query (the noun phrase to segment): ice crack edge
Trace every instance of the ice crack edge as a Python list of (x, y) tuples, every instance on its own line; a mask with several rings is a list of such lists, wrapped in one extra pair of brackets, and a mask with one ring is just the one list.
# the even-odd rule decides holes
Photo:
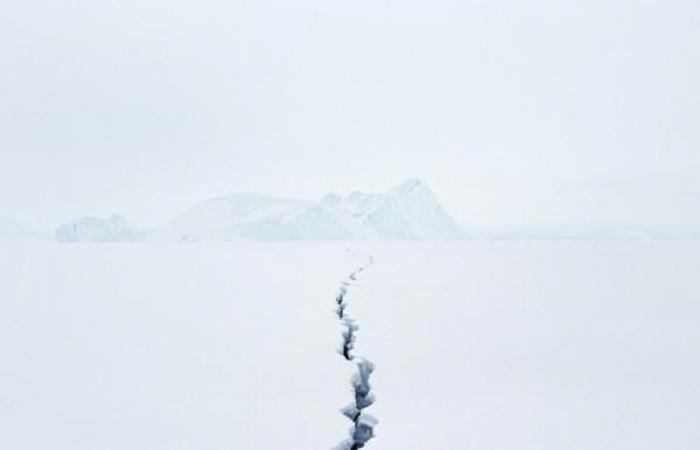
[(346, 299), (349, 289), (357, 279), (358, 274), (374, 263), (373, 257), (370, 256), (367, 263), (350, 274), (347, 280), (343, 282), (336, 297), (336, 315), (341, 322), (342, 332), (342, 343), (338, 353), (347, 361), (355, 363), (357, 370), (350, 381), (354, 395), (354, 402), (341, 410), (342, 414), (352, 421), (353, 425), (350, 430), (350, 437), (337, 446), (334, 450), (357, 450), (363, 448), (367, 442), (374, 437), (374, 430), (378, 422), (375, 418), (363, 411), (376, 401), (370, 385), (370, 377), (374, 370), (374, 364), (366, 358), (357, 357), (352, 354), (359, 327), (355, 321), (347, 314), (348, 305)]

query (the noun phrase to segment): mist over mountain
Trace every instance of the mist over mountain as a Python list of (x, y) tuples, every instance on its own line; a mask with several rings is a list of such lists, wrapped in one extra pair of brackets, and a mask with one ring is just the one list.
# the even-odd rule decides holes
[(136, 226), (129, 222), (122, 216), (118, 214), (114, 214), (107, 219), (87, 216), (59, 225), (55, 232), (55, 237), (58, 241), (65, 242), (104, 242), (135, 241), (142, 240), (148, 237), (152, 234), (152, 230), (148, 228)]
[(4, 217), (0, 216), (0, 239), (12, 239), (35, 238), (40, 236), (39, 231), (32, 226), (20, 220), (9, 217)]
[(182, 240), (216, 239), (233, 240), (449, 240), (465, 238), (466, 234), (463, 229), (442, 206), (429, 187), (417, 179), (409, 179), (384, 193), (363, 193), (356, 190), (344, 198), (331, 192), (318, 201), (298, 200), (251, 193), (237, 194), (208, 200), (196, 205), (173, 220), (159, 233), (159, 238)]

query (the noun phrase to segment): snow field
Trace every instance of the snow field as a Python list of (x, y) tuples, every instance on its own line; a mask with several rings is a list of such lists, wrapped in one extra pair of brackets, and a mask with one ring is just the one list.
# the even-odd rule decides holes
[(331, 449), (348, 436), (351, 424), (339, 409), (351, 403), (354, 367), (336, 353), (342, 341), (335, 300), (341, 283), (372, 254), (376, 263), (358, 275), (346, 294), (347, 312), (359, 325), (353, 352), (376, 364), (370, 382), (377, 401), (366, 412), (380, 421), (366, 449), (437, 450), (619, 450), (694, 449), (700, 437), (696, 422), (700, 414), (700, 328), (699, 241), (527, 241), (446, 243), (294, 244), (200, 242), (189, 244), (154, 242), (123, 244), (61, 244), (45, 241), (0, 243), (0, 425), (0, 448), (23, 450)]

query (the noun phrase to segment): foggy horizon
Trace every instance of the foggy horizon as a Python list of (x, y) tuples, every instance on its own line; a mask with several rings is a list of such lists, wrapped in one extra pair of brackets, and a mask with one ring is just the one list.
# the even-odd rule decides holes
[(447, 210), (464, 226), (514, 226), (568, 224), (579, 226), (700, 226), (700, 138), (696, 123), (699, 112), (697, 2), (681, 1), (658, 5), (627, 1), (593, 3), (542, 1), (531, 4), (515, 2), (325, 2), (310, 0), (289, 4), (281, 1), (249, 2), (114, 2), (57, 4), (45, 0), (9, 1), (0, 6), (0, 46), (7, 69), (0, 74), (0, 214), (47, 228), (84, 215), (105, 216), (118, 211), (137, 224), (160, 225), (202, 200), (242, 191), (313, 200), (331, 191), (344, 195), (354, 190), (380, 193), (408, 177), (419, 177), (431, 187)]

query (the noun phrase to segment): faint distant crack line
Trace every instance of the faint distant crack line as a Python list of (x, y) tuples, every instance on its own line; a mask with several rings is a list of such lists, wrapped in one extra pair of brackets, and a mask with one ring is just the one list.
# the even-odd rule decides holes
[(359, 327), (356, 323), (347, 313), (348, 305), (346, 299), (349, 289), (357, 279), (358, 274), (363, 271), (374, 263), (373, 257), (369, 256), (368, 261), (348, 276), (348, 280), (343, 281), (336, 297), (336, 315), (341, 322), (342, 330), (342, 342), (339, 352), (346, 361), (356, 363), (357, 371), (353, 376), (351, 380), (354, 396), (354, 401), (340, 411), (354, 423), (350, 431), (350, 437), (337, 446), (335, 450), (357, 450), (365, 446), (368, 441), (374, 437), (374, 429), (378, 421), (373, 417), (362, 411), (374, 403), (375, 397), (371, 390), (369, 379), (374, 369), (373, 363), (365, 358), (354, 356), (352, 352)]

